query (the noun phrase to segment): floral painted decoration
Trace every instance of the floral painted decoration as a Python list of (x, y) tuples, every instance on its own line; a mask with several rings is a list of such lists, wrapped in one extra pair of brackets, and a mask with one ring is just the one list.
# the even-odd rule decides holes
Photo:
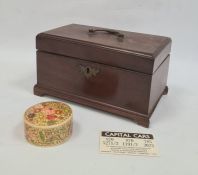
[(65, 142), (70, 136), (72, 132), (72, 112), (71, 108), (67, 105), (63, 103), (59, 102), (45, 102), (33, 106), (28, 109), (25, 113), (24, 117), (25, 135), (26, 138), (29, 143), (39, 146), (51, 146), (61, 144)]
[(66, 120), (70, 117), (72, 112), (70, 107), (67, 105), (63, 103), (57, 102), (45, 102), (36, 105), (28, 109), (25, 114), (25, 120), (30, 123), (37, 126), (46, 126), (55, 125), (61, 123)]

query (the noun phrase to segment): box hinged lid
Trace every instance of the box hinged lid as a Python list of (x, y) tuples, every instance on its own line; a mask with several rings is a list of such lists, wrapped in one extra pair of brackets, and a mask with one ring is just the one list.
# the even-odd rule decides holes
[(44, 32), (37, 35), (36, 42), (36, 48), (41, 51), (45, 51), (50, 53), (63, 55), (71, 57), (90, 61), (105, 64), (112, 66), (128, 69), (144, 73), (151, 74), (154, 72), (170, 53), (171, 45), (171, 39), (167, 37), (145, 34), (116, 30), (101, 28), (97, 27), (74, 24), (69, 25), (65, 26)]

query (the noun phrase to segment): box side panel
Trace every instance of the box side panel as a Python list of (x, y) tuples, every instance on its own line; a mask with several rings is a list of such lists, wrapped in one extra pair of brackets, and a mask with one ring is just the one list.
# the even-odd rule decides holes
[(134, 111), (143, 114), (148, 114), (148, 109), (151, 77), (153, 76), (150, 75), (113, 67), (88, 61), (81, 60), (72, 58), (48, 53), (39, 51), (37, 53), (37, 62), (38, 82), (38, 86), (45, 88), (52, 89), (58, 92), (63, 93), (72, 94), (108, 104), (131, 111)]
[(167, 45), (165, 47), (161, 48), (161, 49), (158, 55), (156, 56), (153, 69), (153, 72), (155, 72), (166, 58), (168, 54), (169, 56), (171, 49), (171, 39), (169, 39), (171, 38), (167, 39)]
[(151, 86), (150, 100), (149, 105), (149, 113), (152, 113), (157, 104), (161, 97), (165, 89), (166, 89), (167, 83), (168, 70), (169, 66), (170, 55), (168, 55), (164, 61), (155, 72), (152, 77)]

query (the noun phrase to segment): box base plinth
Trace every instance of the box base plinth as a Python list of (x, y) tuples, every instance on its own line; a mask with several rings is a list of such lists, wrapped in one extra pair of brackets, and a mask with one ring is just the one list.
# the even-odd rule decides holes
[[(152, 113), (149, 114), (143, 114), (133, 111), (129, 110), (116, 106), (111, 105), (106, 103), (95, 100), (89, 99), (85, 97), (80, 96), (64, 92), (61, 92), (57, 90), (48, 88), (44, 88), (37, 84), (34, 87), (34, 94), (38, 96), (43, 96), (47, 95), (59, 98), (73, 102), (74, 102), (91, 107), (107, 112), (108, 112), (125, 117), (130, 119), (139, 125), (148, 128), (150, 123), (149, 119), (150, 119)], [(168, 92), (168, 87), (166, 86), (162, 94), (162, 95), (166, 95)], [(153, 112), (156, 106), (157, 106), (157, 102), (153, 110), (151, 111)], [(161, 96), (159, 99), (160, 100)]]

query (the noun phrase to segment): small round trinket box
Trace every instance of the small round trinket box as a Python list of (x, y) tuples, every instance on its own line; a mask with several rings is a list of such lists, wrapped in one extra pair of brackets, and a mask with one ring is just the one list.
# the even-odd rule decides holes
[(35, 105), (27, 109), (24, 115), (24, 119), (25, 135), (26, 138), (29, 143), (39, 146), (52, 146), (61, 144), (65, 142), (70, 136), (72, 132), (72, 111), (70, 107), (64, 103), (60, 102), (44, 102)]

